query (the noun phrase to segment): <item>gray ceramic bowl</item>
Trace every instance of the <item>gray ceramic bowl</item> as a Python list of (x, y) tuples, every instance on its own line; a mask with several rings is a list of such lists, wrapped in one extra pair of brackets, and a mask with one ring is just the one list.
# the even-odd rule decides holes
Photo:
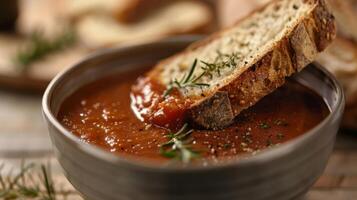
[(57, 157), (64, 170), (66, 176), (74, 186), (86, 199), (97, 200), (161, 200), (165, 199), (176, 200), (196, 200), (200, 199), (211, 200), (241, 199), (260, 200), (281, 200), (294, 199), (304, 195), (323, 171), (333, 147), (344, 106), (344, 96), (342, 91), (333, 76), (317, 65), (311, 65), (293, 78), (314, 90), (324, 98), (331, 112), (323, 121), (314, 128), (298, 138), (274, 148), (270, 149), (251, 157), (216, 166), (201, 167), (197, 166), (189, 166), (185, 168), (157, 166), (151, 165), (136, 161), (127, 160), (96, 147), (82, 142), (70, 132), (63, 127), (56, 118), (60, 106), (64, 99), (84, 85), (109, 74), (116, 74), (119, 80), (122, 73), (139, 68), (144, 65), (151, 64), (180, 50), (198, 38), (193, 36), (186, 37), (179, 37), (153, 43), (121, 48), (117, 48), (99, 52), (87, 58), (59, 75), (50, 83), (43, 97), (43, 111)]

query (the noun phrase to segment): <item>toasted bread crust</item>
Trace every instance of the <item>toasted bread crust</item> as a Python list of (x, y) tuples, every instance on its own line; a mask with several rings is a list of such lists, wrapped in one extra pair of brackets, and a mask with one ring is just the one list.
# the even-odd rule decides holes
[[(192, 120), (205, 128), (215, 129), (224, 127), (232, 122), (235, 116), (245, 109), (255, 104), (262, 98), (284, 84), (285, 78), (300, 70), (315, 59), (317, 53), (323, 51), (331, 42), (335, 38), (336, 33), (334, 21), (334, 17), (328, 12), (324, 2), (319, 0), (317, 5), (312, 15), (305, 18), (294, 30), (275, 46), (276, 47), (236, 79), (218, 91), (228, 93), (229, 99), (220, 101), (227, 105), (221, 107), (231, 107), (232, 113), (215, 110), (220, 113), (217, 119), (212, 119), (212, 116), (207, 115), (208, 111), (212, 107), (205, 102), (211, 102), (210, 97), (201, 103), (192, 107), (189, 112)], [(209, 123), (216, 120), (222, 123)], [(221, 121), (225, 119), (228, 121)]]

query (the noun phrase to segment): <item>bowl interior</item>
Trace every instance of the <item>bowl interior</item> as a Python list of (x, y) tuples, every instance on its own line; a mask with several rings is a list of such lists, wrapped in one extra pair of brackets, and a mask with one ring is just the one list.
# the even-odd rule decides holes
[[(75, 136), (68, 131), (57, 121), (56, 117), (63, 101), (70, 95), (80, 88), (89, 83), (102, 78), (111, 74), (117, 74), (120, 80), (120, 74), (126, 72), (144, 67), (150, 65), (154, 65), (157, 61), (183, 49), (193, 42), (200, 38), (199, 36), (186, 36), (173, 38), (153, 43), (134, 46), (110, 49), (93, 54), (79, 63), (65, 71), (55, 77), (46, 90), (43, 100), (43, 108), (45, 117), (61, 132), (76, 145), (85, 145), (85, 149), (98, 156), (111, 162), (122, 162), (121, 158), (117, 156), (91, 145), (84, 144)], [(328, 123), (330, 118), (343, 108), (344, 97), (341, 88), (331, 74), (329, 73), (316, 63), (310, 65), (301, 72), (292, 78), (318, 93), (324, 100), (331, 111), (330, 115), (317, 126), (313, 129), (317, 129), (325, 123)], [(259, 159), (259, 156), (264, 156), (265, 153), (269, 152), (273, 153), (283, 147), (277, 147), (247, 159), (248, 160)], [(302, 142), (303, 138), (298, 138), (286, 143), (281, 146)], [(314, 133), (314, 130), (309, 131)], [(303, 136), (308, 134), (306, 132)]]

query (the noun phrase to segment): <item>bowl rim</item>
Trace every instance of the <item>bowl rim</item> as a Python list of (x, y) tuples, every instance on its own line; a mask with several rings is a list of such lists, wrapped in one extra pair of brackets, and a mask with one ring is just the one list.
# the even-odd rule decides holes
[[(116, 47), (105, 49), (92, 53), (84, 58), (80, 61), (72, 65), (55, 76), (45, 90), (42, 100), (42, 110), (44, 119), (49, 123), (73, 145), (77, 146), (77, 150), (82, 150), (98, 159), (113, 165), (119, 165), (123, 167), (127, 167), (133, 169), (162, 173), (193, 172), (235, 167), (256, 164), (268, 161), (274, 158), (281, 157), (289, 153), (295, 149), (301, 146), (321, 129), (334, 119), (336, 114), (342, 114), (345, 104), (345, 97), (342, 87), (333, 75), (317, 63), (313, 63), (314, 67), (326, 77), (332, 84), (337, 96), (337, 100), (335, 109), (331, 108), (329, 115), (324, 118), (320, 123), (305, 133), (296, 138), (283, 143), (276, 147), (268, 148), (265, 149), (253, 156), (246, 156), (242, 159), (236, 159), (218, 164), (203, 166), (190, 165), (183, 167), (180, 165), (175, 165), (171, 166), (156, 164), (149, 162), (141, 162), (136, 159), (122, 157), (107, 151), (97, 146), (83, 142), (76, 136), (65, 128), (56, 118), (51, 109), (51, 100), (53, 96), (57, 85), (75, 70), (86, 65), (86, 63), (100, 56), (126, 51), (145, 46), (148, 46), (160, 44), (166, 45), (187, 42), (185, 43), (196, 41), (203, 37), (199, 35), (186, 35), (184, 36), (177, 36), (164, 39), (157, 41), (125, 46)], [(53, 134), (50, 130), (48, 134)]]

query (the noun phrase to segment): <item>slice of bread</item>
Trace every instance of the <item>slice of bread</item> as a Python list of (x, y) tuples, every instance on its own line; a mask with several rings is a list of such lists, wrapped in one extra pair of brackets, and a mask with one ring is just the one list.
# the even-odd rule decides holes
[[(336, 76), (342, 86), (343, 86), (346, 97), (346, 104), (347, 108), (343, 119), (342, 126), (351, 129), (357, 129), (357, 42), (357, 26), (355, 25), (357, 17), (357, 0), (327, 0), (328, 6), (336, 18), (336, 21), (338, 29), (338, 36), (334, 42), (322, 54), (318, 56), (317, 61), (320, 63), (332, 73)], [(253, 0), (249, 1), (243, 0), (221, 0), (219, 6), (219, 15), (221, 19), (220, 22), (222, 26), (226, 26), (227, 24), (231, 24), (234, 19), (238, 19), (250, 12), (255, 8), (260, 6), (268, 0)], [(236, 6), (239, 10), (237, 12)]]
[(208, 129), (215, 129), (224, 127), (232, 123), (235, 117), (245, 109), (255, 104), (262, 98), (284, 84), (285, 78), (302, 69), (316, 58), (317, 54), (325, 49), (335, 37), (335, 29), (334, 18), (327, 9), (325, 2), (321, 0), (275, 0), (246, 17), (231, 27), (215, 34), (202, 41), (194, 44), (184, 51), (159, 63), (148, 75), (152, 79), (165, 86), (171, 85), (173, 80), (178, 80), (187, 75), (194, 61), (198, 60), (196, 69), (193, 73), (193, 77), (197, 77), (204, 72), (208, 72), (204, 68), (211, 66), (215, 69), (204, 74), (197, 82), (209, 84), (209, 87), (187, 87), (179, 89), (183, 97), (191, 102), (188, 112), (192, 122)]
[(128, 24), (119, 23), (116, 19), (108, 15), (91, 15), (83, 16), (76, 24), (76, 29), (82, 42), (87, 46), (91, 48), (110, 46), (120, 43), (137, 43), (149, 40), (153, 40), (176, 34), (203, 33), (210, 26), (212, 18), (212, 13), (206, 4), (194, 1), (175, 1), (159, 9), (146, 18), (134, 23)]
[[(357, 14), (357, 0), (326, 0), (329, 8), (332, 12), (335, 17), (336, 17), (337, 29), (340, 35), (348, 38), (357, 41), (357, 28), (356, 24)], [(241, 18), (248, 14), (253, 10), (265, 4), (272, 0), (220, 0), (218, 6), (219, 17), (220, 24), (224, 27), (231, 24), (236, 20)]]

